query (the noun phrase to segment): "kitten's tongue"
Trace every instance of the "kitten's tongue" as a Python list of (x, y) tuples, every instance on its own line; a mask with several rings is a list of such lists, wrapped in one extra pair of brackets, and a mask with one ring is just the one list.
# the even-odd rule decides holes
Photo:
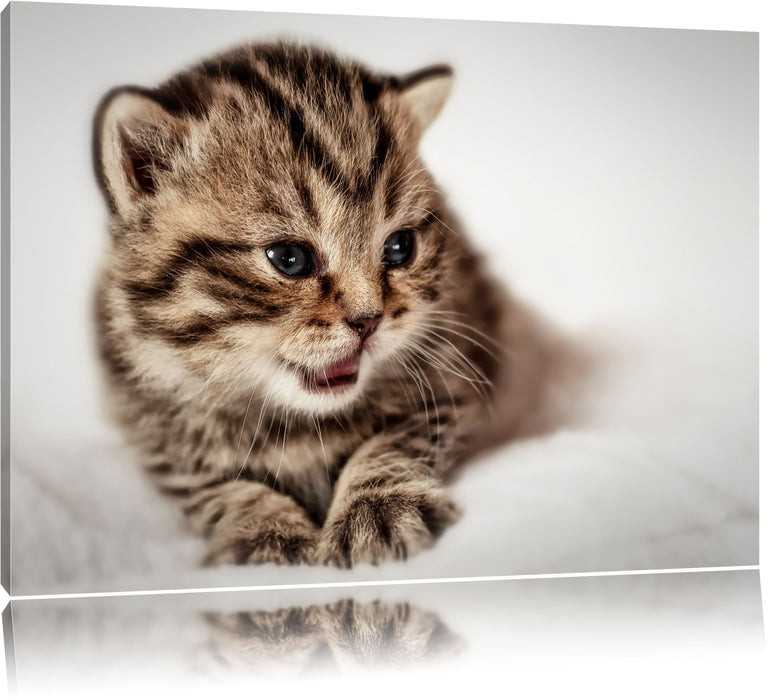
[(353, 383), (357, 378), (359, 366), (359, 355), (357, 354), (333, 364), (315, 373), (313, 379), (315, 384), (320, 387), (333, 386), (344, 384)]

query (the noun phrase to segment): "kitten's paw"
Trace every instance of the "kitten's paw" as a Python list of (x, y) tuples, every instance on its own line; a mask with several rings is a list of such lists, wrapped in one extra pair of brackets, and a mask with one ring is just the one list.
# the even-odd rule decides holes
[(271, 517), (260, 519), (256, 517), (235, 522), (222, 522), (219, 527), (211, 536), (209, 543), (209, 553), (202, 564), (210, 566), (224, 564), (260, 564), (264, 563), (291, 564), (314, 563), (321, 530), (305, 517), (296, 512), (275, 512)]
[(228, 543), (213, 545), (203, 561), (203, 565), (210, 566), (229, 564), (257, 564), (270, 563), (286, 565), (295, 565), (305, 563), (313, 563), (315, 557), (317, 538), (304, 534), (299, 534), (272, 532), (260, 532), (250, 539), (236, 539)]
[(263, 530), (255, 533), (251, 538), (235, 538), (228, 542), (213, 544), (208, 554), (202, 563), (207, 566), (213, 566), (225, 564), (258, 564), (269, 563), (291, 565), (314, 562), (317, 543), (317, 537), (315, 533)]
[(376, 564), (387, 559), (404, 559), (432, 545), (445, 529), (459, 518), (459, 510), (441, 489), (424, 487), (416, 488), (406, 484), (392, 489), (368, 488), (353, 493), (342, 510), (329, 516), (318, 549), (318, 560), (322, 563), (347, 568), (362, 562)]

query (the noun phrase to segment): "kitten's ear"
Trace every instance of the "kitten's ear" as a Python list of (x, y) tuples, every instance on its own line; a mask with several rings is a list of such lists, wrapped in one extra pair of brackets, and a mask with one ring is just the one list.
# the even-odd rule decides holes
[(435, 65), (404, 77), (400, 83), (400, 95), (421, 126), (421, 130), (425, 130), (439, 114), (449, 94), (453, 79), (453, 72), (450, 66), (444, 65)]
[(94, 164), (98, 180), (105, 194), (112, 211), (126, 218), (144, 197), (153, 196), (157, 190), (160, 176), (169, 169), (174, 154), (186, 135), (187, 129), (185, 122), (172, 115), (153, 99), (151, 93), (140, 88), (119, 88), (106, 95), (98, 108), (94, 123), (93, 148)]

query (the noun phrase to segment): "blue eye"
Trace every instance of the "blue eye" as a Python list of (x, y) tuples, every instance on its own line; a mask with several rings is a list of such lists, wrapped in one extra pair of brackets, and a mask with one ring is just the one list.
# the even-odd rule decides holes
[(300, 244), (291, 242), (274, 244), (266, 249), (267, 256), (276, 269), (282, 273), (289, 276), (305, 276), (311, 273), (313, 268), (312, 257), (308, 249)]
[(409, 230), (400, 230), (389, 235), (384, 244), (383, 259), (384, 264), (388, 266), (398, 266), (406, 264), (412, 256), (414, 248), (414, 241), (413, 232)]

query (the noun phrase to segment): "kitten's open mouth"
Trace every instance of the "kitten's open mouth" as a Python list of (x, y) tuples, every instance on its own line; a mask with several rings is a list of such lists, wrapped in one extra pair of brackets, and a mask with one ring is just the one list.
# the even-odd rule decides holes
[(332, 392), (343, 391), (357, 382), (361, 354), (357, 353), (345, 359), (332, 364), (320, 370), (313, 372), (306, 370), (303, 375), (303, 383), (308, 390), (318, 392)]

